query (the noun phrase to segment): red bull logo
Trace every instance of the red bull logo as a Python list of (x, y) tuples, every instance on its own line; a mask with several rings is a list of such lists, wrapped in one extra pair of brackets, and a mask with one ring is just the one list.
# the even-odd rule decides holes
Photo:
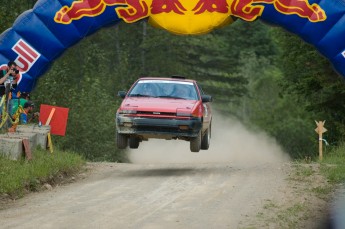
[[(14, 60), (18, 66), (19, 73), (17, 75), (17, 81), (18, 85), (20, 83), (22, 79), (22, 75), (29, 71), (36, 61), (40, 58), (41, 54), (34, 49), (31, 45), (24, 40), (20, 39), (12, 46), (12, 50), (18, 55), (16, 59)], [(0, 66), (0, 70), (7, 70), (8, 66), (5, 64)]]
[(31, 68), (40, 57), (42, 55), (38, 52), (30, 45), (25, 41), (23, 39), (19, 39), (19, 40), (12, 48), (12, 49), (18, 56), (15, 60), (15, 61), (23, 74), (30, 70)]
[(318, 22), (326, 20), (326, 12), (317, 4), (309, 4), (308, 0), (79, 0), (73, 2), (71, 6), (63, 6), (56, 14), (54, 19), (57, 23), (68, 24), (83, 17), (94, 17), (103, 13), (107, 6), (119, 6), (115, 9), (118, 16), (128, 23), (132, 23), (147, 17), (149, 17), (149, 21), (152, 25), (163, 28), (175, 33), (192, 34), (204, 33), (221, 26), (232, 22), (231, 15), (247, 21), (253, 21), (262, 15), (266, 4), (272, 4), (277, 11), (286, 15), (296, 15), (300, 17), (305, 18), (311, 22)]

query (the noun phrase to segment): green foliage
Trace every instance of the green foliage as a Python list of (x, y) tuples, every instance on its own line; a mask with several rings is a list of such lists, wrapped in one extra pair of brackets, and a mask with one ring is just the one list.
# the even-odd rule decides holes
[(0, 156), (0, 193), (6, 193), (15, 196), (22, 195), (25, 190), (37, 190), (42, 183), (54, 181), (59, 175), (70, 176), (81, 170), (85, 162), (81, 156), (71, 152), (64, 152), (56, 149), (52, 155), (48, 151), (42, 150), (35, 150), (33, 153), (33, 160), (31, 161), (22, 160), (18, 161), (13, 161)]
[(279, 83), (283, 77), (282, 73), (278, 66), (272, 65), (266, 57), (260, 57), (253, 51), (242, 52), (240, 63), (240, 74), (244, 76), (248, 80), (248, 84), (246, 88), (248, 92), (246, 96), (241, 99), (232, 109), (233, 114), (249, 126), (265, 130), (266, 132), (275, 137), (278, 142), (291, 157), (298, 158), (308, 155), (313, 151), (314, 140), (316, 136), (314, 130), (314, 122), (304, 107), (293, 101), (296, 96), (292, 95), (284, 94)]
[(345, 107), (343, 101), (345, 101), (345, 95), (344, 78), (337, 74), (334, 70), (329, 61), (319, 54), (314, 48), (302, 41), (297, 37), (277, 29), (275, 32), (281, 53), (279, 57), (281, 69), (284, 77), (281, 82), (282, 86), (288, 94), (297, 95), (294, 99), (296, 102), (304, 104), (304, 109), (310, 112), (315, 120), (320, 121), (327, 120), (327, 140), (333, 144), (335, 144), (345, 138)]
[(12, 26), (16, 18), (26, 10), (32, 8), (36, 2), (36, 0), (2, 0), (0, 6), (0, 31), (4, 31)]
[[(89, 160), (127, 161), (123, 151), (117, 151), (115, 143), (115, 117), (116, 109), (120, 101), (114, 101), (114, 93), (109, 93), (110, 86), (115, 84), (110, 82), (109, 59), (104, 51), (100, 51), (99, 44), (92, 41), (98, 37), (92, 37), (91, 39), (81, 43), (69, 50), (66, 58), (62, 58), (57, 61), (51, 69), (39, 82), (36, 89), (32, 94), (38, 104), (50, 104), (70, 108), (66, 137), (54, 137), (55, 144), (64, 150), (72, 150), (79, 153)], [(76, 56), (87, 56), (87, 58), (76, 58)]]

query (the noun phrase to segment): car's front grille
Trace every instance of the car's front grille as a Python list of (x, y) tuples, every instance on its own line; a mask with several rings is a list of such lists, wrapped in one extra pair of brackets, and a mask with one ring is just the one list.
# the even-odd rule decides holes
[(160, 112), (144, 111), (137, 111), (137, 114), (147, 115), (164, 116), (176, 116), (176, 113), (170, 112)]
[(163, 132), (170, 133), (168, 132), (178, 131), (179, 133), (180, 129), (179, 131), (178, 127), (169, 126), (165, 127), (161, 126), (138, 126), (140, 127), (136, 127), (137, 132), (138, 131), (149, 132)]
[(191, 129), (186, 130), (182, 130), (177, 127), (171, 126), (167, 127), (159, 126), (161, 127), (155, 126), (139, 126), (135, 128), (135, 132), (137, 133), (144, 134), (155, 134), (159, 135), (162, 134), (167, 134), (183, 136), (188, 136), (193, 134), (193, 130)]

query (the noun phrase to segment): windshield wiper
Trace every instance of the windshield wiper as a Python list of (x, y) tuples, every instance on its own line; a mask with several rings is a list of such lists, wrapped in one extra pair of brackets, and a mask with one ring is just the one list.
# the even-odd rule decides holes
[(185, 99), (185, 100), (187, 99), (182, 97), (176, 96), (162, 95), (164, 96), (156, 96), (159, 98), (166, 98), (179, 99)]
[(172, 96), (166, 95), (161, 95), (156, 97), (160, 98), (174, 98)]
[(129, 97), (153, 97), (149, 95), (139, 94), (130, 94)]

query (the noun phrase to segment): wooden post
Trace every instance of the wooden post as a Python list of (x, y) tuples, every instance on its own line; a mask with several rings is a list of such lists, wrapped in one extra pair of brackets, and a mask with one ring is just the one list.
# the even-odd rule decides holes
[(314, 130), (318, 133), (319, 137), (319, 159), (322, 160), (323, 158), (323, 143), (322, 145), (323, 140), (323, 136), (322, 136), (327, 130), (328, 129), (324, 128), (325, 121), (318, 121), (320, 122), (315, 121), (315, 122), (317, 126), (318, 127)]
[(28, 139), (24, 139), (23, 138), (22, 143), (24, 147), (24, 150), (26, 157), (27, 160), (32, 160), (32, 153), (30, 148), (30, 144)]
[(49, 125), (52, 118), (55, 112), (55, 108), (53, 108), (50, 113), (45, 125)]
[(323, 156), (323, 149), (322, 151), (323, 147), (322, 137), (322, 133), (320, 130), (319, 132), (319, 158), (322, 162)]
[[(50, 152), (53, 153), (53, 146), (51, 138), (51, 135), (49, 131), (47, 138), (48, 136), (48, 144)], [(55, 108), (53, 108), (50, 113), (45, 125), (49, 125), (52, 118), (55, 112)]]

